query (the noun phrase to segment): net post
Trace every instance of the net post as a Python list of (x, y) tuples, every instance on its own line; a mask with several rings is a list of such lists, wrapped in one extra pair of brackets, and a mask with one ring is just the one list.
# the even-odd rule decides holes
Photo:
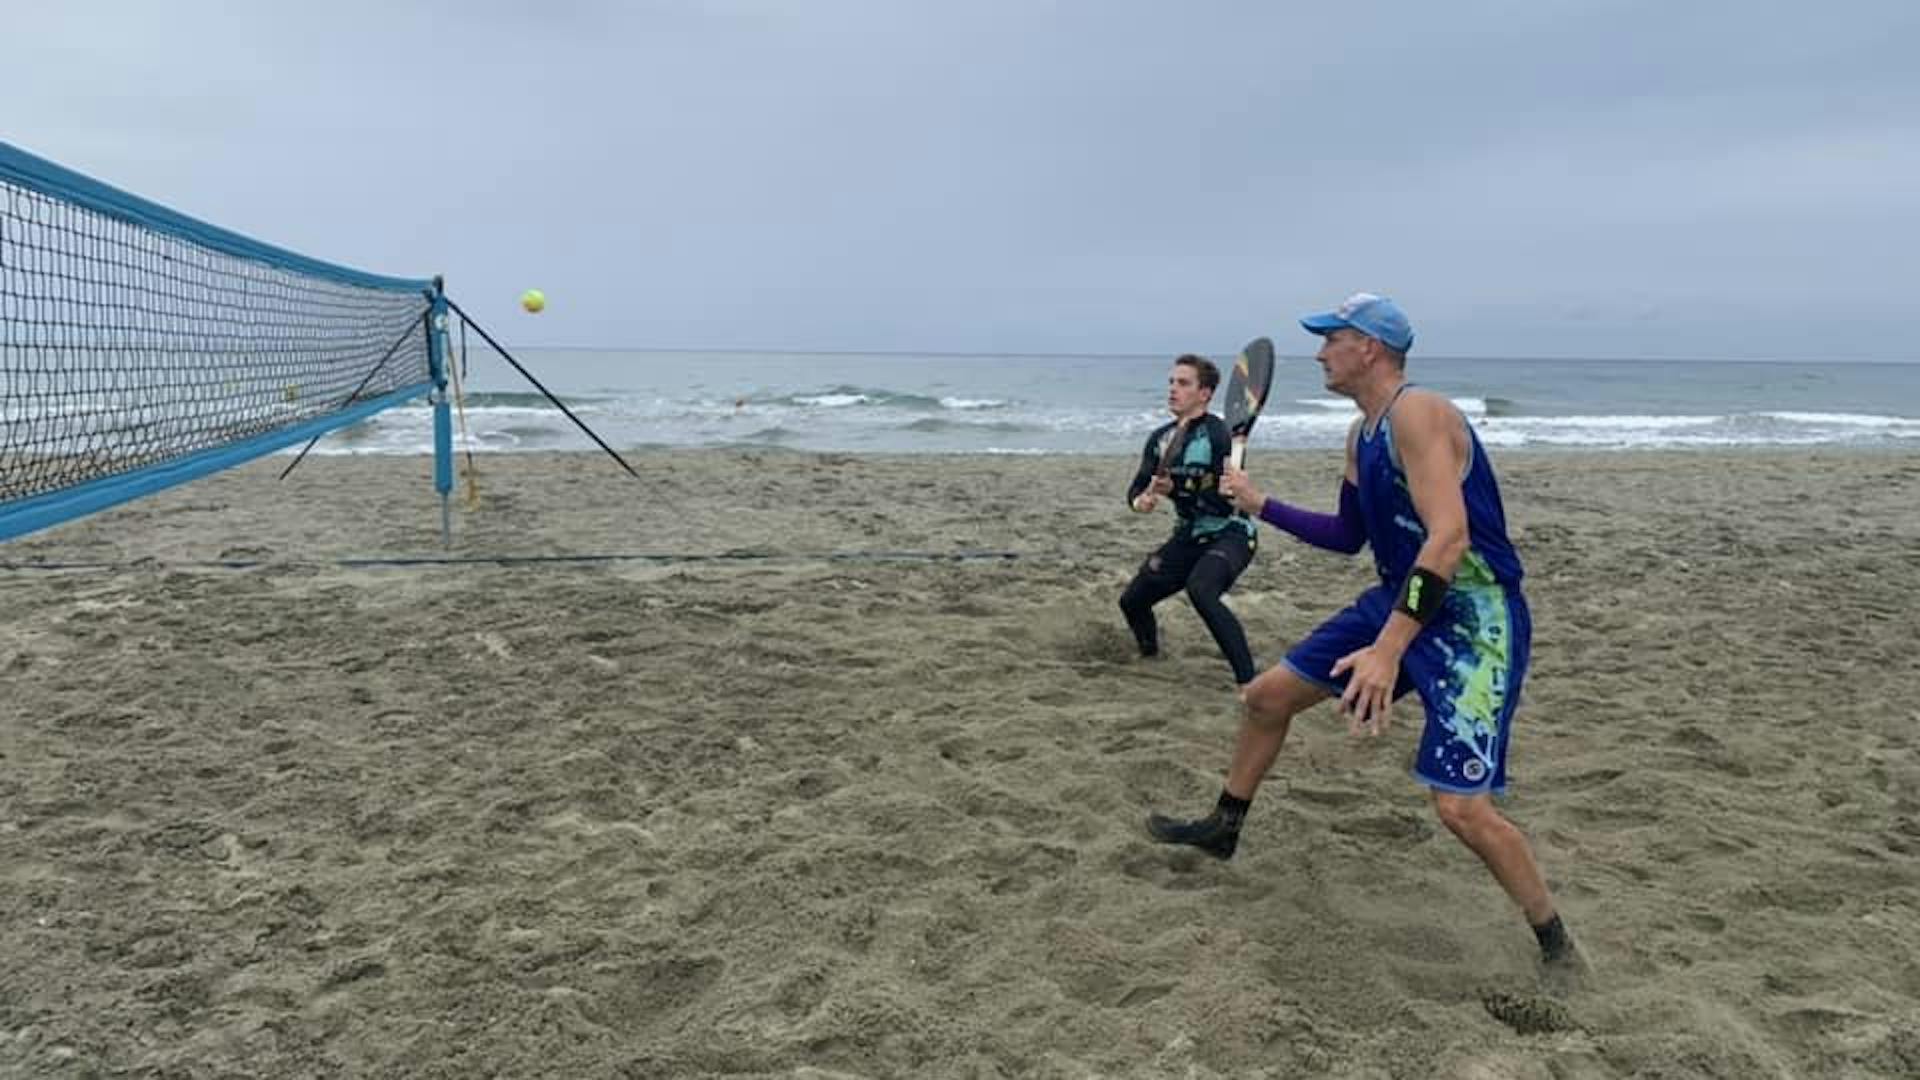
[(433, 407), (435, 468), (435, 487), (440, 499), (442, 547), (451, 547), (450, 493), (453, 485), (451, 418), (448, 388), (447, 355), (447, 336), (448, 316), (443, 277), (436, 275), (427, 294), (431, 305), (428, 315), (428, 352), (433, 389), (431, 395)]

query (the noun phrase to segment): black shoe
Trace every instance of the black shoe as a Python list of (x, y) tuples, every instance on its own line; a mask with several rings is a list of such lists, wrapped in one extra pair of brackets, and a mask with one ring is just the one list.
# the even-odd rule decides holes
[(1591, 965), (1557, 913), (1548, 923), (1533, 928), (1540, 947), (1540, 970), (1550, 992), (1567, 992), (1578, 988), (1591, 973)]
[(1560, 939), (1553, 948), (1543, 949), (1540, 955), (1539, 970), (1546, 989), (1551, 993), (1563, 995), (1583, 988), (1591, 980), (1593, 969), (1584, 952), (1571, 936)]
[(1231, 859), (1236, 849), (1239, 832), (1238, 824), (1230, 824), (1217, 812), (1205, 818), (1193, 820), (1180, 820), (1152, 813), (1147, 820), (1147, 829), (1150, 835), (1159, 842), (1194, 846), (1221, 860)]

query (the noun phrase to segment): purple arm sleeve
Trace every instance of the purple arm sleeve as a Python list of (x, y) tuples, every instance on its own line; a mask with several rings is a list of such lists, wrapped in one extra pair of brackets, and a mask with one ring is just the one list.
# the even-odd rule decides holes
[(1304, 510), (1273, 498), (1266, 498), (1258, 515), (1262, 520), (1283, 530), (1314, 546), (1347, 554), (1358, 553), (1366, 543), (1365, 525), (1359, 506), (1357, 487), (1350, 482), (1343, 481), (1340, 493), (1338, 514), (1330, 515)]

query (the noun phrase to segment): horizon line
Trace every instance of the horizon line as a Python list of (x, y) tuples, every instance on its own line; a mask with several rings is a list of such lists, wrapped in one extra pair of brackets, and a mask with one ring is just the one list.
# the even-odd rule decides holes
[[(1158, 359), (1168, 357), (1163, 352), (1089, 351), (1013, 351), (774, 347), (698, 347), (532, 344), (517, 347), (521, 348), (574, 352), (619, 352), (663, 354), (778, 356), (783, 355), (826, 356), (905, 356), (948, 359), (989, 359), (1022, 357), (1040, 359)], [(1920, 357), (1845, 357), (1763, 356), (1655, 355), (1634, 356), (1509, 354), (1505, 355), (1410, 353), (1409, 361), (1456, 361), (1461, 360), (1507, 362), (1549, 361), (1554, 362), (1830, 364), (1841, 363), (1899, 365), (1920, 363)], [(1312, 354), (1276, 352), (1288, 359), (1312, 359)]]

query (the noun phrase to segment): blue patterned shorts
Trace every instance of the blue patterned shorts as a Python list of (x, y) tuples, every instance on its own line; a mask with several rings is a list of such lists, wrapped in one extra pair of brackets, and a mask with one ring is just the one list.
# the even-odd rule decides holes
[[(1412, 774), (1424, 784), (1442, 791), (1465, 794), (1505, 791), (1507, 778), (1505, 765), (1511, 720), (1518, 705), (1529, 658), (1531, 623), (1526, 601), (1517, 588), (1488, 584), (1449, 590), (1441, 613), (1414, 639), (1403, 658), (1395, 698), (1417, 690), (1427, 716)], [(1382, 585), (1360, 595), (1353, 605), (1330, 618), (1287, 653), (1284, 663), (1299, 676), (1338, 695), (1346, 689), (1347, 672), (1335, 679), (1330, 669), (1341, 657), (1372, 644), (1391, 613), (1399, 591)]]

